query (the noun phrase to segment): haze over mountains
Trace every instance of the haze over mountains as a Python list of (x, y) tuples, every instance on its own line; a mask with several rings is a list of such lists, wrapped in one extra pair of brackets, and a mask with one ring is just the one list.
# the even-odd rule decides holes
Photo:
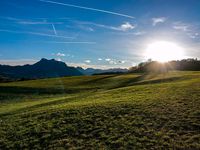
[(1, 65), (0, 66), (0, 75), (5, 77), (14, 78), (20, 78), (31, 79), (44, 78), (57, 77), (72, 76), (89, 75), (101, 73), (110, 72), (125, 72), (129, 70), (125, 69), (110, 69), (106, 70), (96, 69), (90, 68), (84, 69), (80, 67), (74, 68), (76, 67), (67, 66), (64, 62), (58, 61), (54, 59), (49, 60), (44, 58), (41, 59), (41, 60), (36, 63), (32, 65), (17, 66)]
[(128, 69), (117, 68), (113, 68), (104, 70), (102, 69), (97, 69), (91, 68), (83, 69), (82, 67), (78, 67), (75, 69), (77, 69), (82, 73), (85, 75), (101, 74), (105, 74), (109, 73), (107, 74), (116, 73), (121, 73), (128, 72)]

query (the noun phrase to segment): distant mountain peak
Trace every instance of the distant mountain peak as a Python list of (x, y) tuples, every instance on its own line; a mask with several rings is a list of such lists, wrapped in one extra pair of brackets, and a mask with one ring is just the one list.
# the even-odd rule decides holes
[(43, 58), (39, 61), (46, 61), (48, 59), (45, 58)]
[(56, 59), (50, 59), (42, 58), (41, 60), (32, 65), (16, 66), (10, 67), (12, 66), (0, 66), (0, 73), (5, 74), (12, 77), (21, 78), (31, 78), (29, 79), (36, 78), (42, 78), (55, 77), (72, 76), (76, 76), (83, 75), (80, 71), (73, 67), (71, 67), (67, 66), (64, 62), (55, 60)]
[(66, 67), (67, 65), (66, 66), (65, 62), (59, 61), (54, 59), (50, 59), (42, 58), (42, 59), (34, 64), (35, 65), (42, 65), (51, 66), (49, 65), (53, 66), (57, 65), (61, 65)]
[(43, 58), (38, 62), (61, 62), (54, 59), (49, 59)]

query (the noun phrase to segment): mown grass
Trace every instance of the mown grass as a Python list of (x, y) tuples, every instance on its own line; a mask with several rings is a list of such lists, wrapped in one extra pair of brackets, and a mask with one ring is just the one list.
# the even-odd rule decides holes
[(0, 84), (0, 149), (200, 149), (200, 72), (171, 72), (163, 74), (137, 74), (115, 75), (105, 75), (82, 77), (71, 77), (7, 83)]

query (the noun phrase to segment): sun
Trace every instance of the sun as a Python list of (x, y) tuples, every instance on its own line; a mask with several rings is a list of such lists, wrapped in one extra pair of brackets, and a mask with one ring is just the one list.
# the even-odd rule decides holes
[(184, 57), (184, 52), (183, 48), (176, 44), (172, 42), (164, 41), (158, 41), (153, 43), (152, 43), (148, 45), (145, 51), (145, 55), (146, 59), (151, 59), (155, 61), (164, 62), (166, 62), (172, 60), (176, 60), (183, 59)]

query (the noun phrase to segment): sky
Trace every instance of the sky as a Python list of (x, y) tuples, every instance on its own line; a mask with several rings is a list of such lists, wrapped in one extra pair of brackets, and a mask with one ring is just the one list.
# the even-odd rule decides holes
[(128, 68), (146, 60), (145, 54), (145, 50), (149, 43), (160, 41), (167, 41), (175, 43), (184, 48), (186, 58), (200, 58), (200, 0), (108, 0), (27, 0), (0, 0), (0, 64), (19, 65), (34, 63), (42, 58), (62, 60), (69, 66), (80, 66), (85, 68), (89, 67), (98, 68)]

